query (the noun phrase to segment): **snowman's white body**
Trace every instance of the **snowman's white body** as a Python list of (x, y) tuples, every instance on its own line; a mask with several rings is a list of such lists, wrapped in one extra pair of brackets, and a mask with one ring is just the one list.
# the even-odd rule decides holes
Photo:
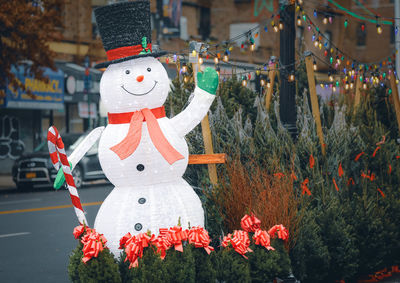
[[(109, 124), (102, 133), (99, 145), (99, 160), (105, 175), (115, 187), (103, 203), (97, 215), (94, 227), (99, 233), (103, 233), (108, 241), (107, 245), (117, 257), (122, 250), (118, 250), (120, 238), (128, 232), (135, 234), (150, 231), (155, 234), (159, 233), (159, 228), (166, 228), (177, 225), (179, 218), (183, 227), (204, 225), (204, 214), (200, 200), (189, 184), (182, 177), (188, 163), (188, 147), (184, 137), (187, 133), (197, 125), (206, 114), (215, 96), (196, 87), (193, 99), (186, 109), (171, 119), (166, 117), (157, 119), (159, 125), (164, 135), (169, 142), (184, 158), (170, 165), (157, 150), (150, 138), (146, 122), (142, 122), (142, 133), (140, 143), (136, 150), (128, 158), (121, 160), (117, 154), (109, 149), (124, 139), (128, 132), (129, 124)], [(151, 56), (110, 65), (103, 75), (100, 85), (101, 98), (108, 112), (115, 113), (133, 112), (145, 108), (154, 108), (162, 106), (168, 94), (169, 88), (169, 79), (163, 66)], [(124, 90), (137, 94), (128, 93)]]

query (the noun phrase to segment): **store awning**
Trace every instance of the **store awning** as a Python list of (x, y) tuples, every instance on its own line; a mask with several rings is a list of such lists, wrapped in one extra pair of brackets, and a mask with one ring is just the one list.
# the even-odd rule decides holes
[[(65, 90), (64, 101), (67, 103), (75, 103), (88, 101), (88, 96), (90, 96), (90, 101), (97, 103), (99, 102), (99, 86), (102, 72), (96, 69), (92, 68), (89, 69), (89, 74), (88, 78), (86, 78), (85, 69), (84, 67), (73, 63), (67, 62), (59, 61), (55, 63), (57, 67), (64, 72), (65, 76)], [(89, 80), (89, 90), (85, 92), (85, 79)]]

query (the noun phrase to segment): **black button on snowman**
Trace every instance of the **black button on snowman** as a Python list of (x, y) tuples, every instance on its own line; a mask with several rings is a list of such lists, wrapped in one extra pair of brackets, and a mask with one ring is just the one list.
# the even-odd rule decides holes
[(215, 70), (208, 68), (198, 74), (197, 85), (194, 91), (194, 96), (187, 108), (173, 118), (166, 118), (163, 105), (170, 89), (170, 81), (164, 66), (155, 58), (165, 54), (161, 52), (152, 52), (150, 22), (150, 1), (137, 1), (135, 2), (122, 2), (98, 8), (95, 12), (98, 28), (109, 60), (96, 66), (102, 68), (107, 67), (101, 79), (100, 86), (101, 99), (108, 112), (109, 123), (101, 135), (99, 146), (99, 160), (105, 175), (115, 187), (103, 203), (96, 217), (95, 229), (106, 237), (110, 249), (117, 257), (120, 253), (119, 248), (119, 241), (128, 231), (133, 234), (150, 231), (157, 235), (160, 228), (167, 228), (177, 225), (180, 218), (183, 227), (204, 225), (204, 213), (200, 200), (192, 188), (182, 177), (188, 162), (188, 147), (184, 137), (197, 125), (206, 114), (214, 99), (218, 82), (218, 76)]

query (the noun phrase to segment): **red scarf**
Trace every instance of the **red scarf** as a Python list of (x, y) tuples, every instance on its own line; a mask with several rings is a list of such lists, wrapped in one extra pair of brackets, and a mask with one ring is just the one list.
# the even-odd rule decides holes
[(112, 124), (130, 124), (128, 132), (125, 138), (118, 144), (110, 148), (114, 152), (118, 155), (121, 160), (125, 159), (134, 153), (140, 142), (142, 130), (142, 124), (146, 121), (150, 137), (154, 145), (167, 162), (172, 165), (176, 161), (184, 158), (168, 141), (163, 134), (159, 125), (156, 119), (165, 117), (165, 110), (163, 105), (162, 107), (151, 109), (146, 108), (134, 112), (118, 113), (108, 113), (109, 123)]

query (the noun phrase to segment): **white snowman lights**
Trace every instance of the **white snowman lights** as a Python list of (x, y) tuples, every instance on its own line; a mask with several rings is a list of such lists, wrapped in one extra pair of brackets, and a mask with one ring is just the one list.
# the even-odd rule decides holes
[(101, 206), (96, 218), (94, 227), (99, 233), (103, 233), (107, 239), (109, 248), (117, 257), (120, 253), (118, 240), (128, 232), (134, 234), (150, 231), (156, 235), (160, 228), (166, 228), (177, 225), (179, 219), (183, 228), (187, 228), (189, 223), (193, 226), (204, 226), (204, 213), (200, 200), (189, 184), (182, 178), (188, 163), (188, 147), (184, 138), (201, 120), (206, 114), (214, 99), (218, 83), (218, 76), (215, 70), (208, 68), (202, 73), (198, 72), (197, 83), (192, 100), (186, 109), (171, 119), (166, 117), (163, 105), (170, 89), (168, 74), (156, 57), (164, 54), (151, 52), (150, 5), (149, 1), (137, 1), (119, 3), (95, 9), (95, 13), (98, 26), (109, 61), (95, 67), (107, 67), (100, 81), (100, 89), (101, 99), (108, 112), (109, 123), (101, 133), (99, 145), (99, 158), (101, 166), (106, 176), (115, 187)]

